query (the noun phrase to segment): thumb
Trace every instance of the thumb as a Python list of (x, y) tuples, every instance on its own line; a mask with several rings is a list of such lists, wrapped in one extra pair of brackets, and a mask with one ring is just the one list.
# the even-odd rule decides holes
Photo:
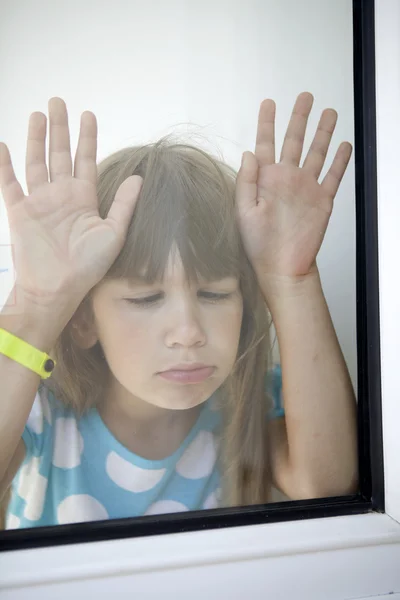
[(138, 198), (143, 182), (142, 176), (135, 175), (127, 178), (120, 186), (117, 191), (112, 205), (107, 216), (106, 221), (112, 221), (115, 229), (117, 229), (118, 234), (126, 235), (130, 221), (131, 221)]
[(252, 152), (248, 151), (243, 153), (241, 166), (237, 175), (236, 184), (236, 204), (239, 211), (246, 211), (257, 204), (257, 191), (258, 169), (258, 162), (255, 156)]

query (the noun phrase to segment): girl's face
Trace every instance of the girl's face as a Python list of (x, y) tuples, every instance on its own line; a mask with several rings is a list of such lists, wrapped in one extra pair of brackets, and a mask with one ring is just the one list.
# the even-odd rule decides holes
[(177, 251), (170, 256), (163, 283), (149, 284), (142, 281), (113, 280), (99, 284), (92, 295), (92, 305), (96, 335), (100, 342), (112, 374), (111, 390), (130, 400), (134, 398), (161, 408), (178, 410), (192, 408), (207, 400), (225, 380), (233, 367), (237, 355), (242, 318), (243, 305), (238, 278), (232, 277), (210, 282), (202, 281), (198, 284), (188, 284), (179, 255)]

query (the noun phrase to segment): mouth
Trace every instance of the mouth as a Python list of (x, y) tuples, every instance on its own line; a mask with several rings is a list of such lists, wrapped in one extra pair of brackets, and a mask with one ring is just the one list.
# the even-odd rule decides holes
[(158, 373), (159, 376), (168, 381), (184, 384), (193, 384), (202, 382), (209, 378), (215, 372), (215, 367), (197, 363), (176, 365), (169, 369)]

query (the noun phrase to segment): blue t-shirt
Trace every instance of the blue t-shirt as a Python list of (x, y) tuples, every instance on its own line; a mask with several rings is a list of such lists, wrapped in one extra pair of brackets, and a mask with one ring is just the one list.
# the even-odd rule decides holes
[[(26, 456), (12, 483), (12, 493), (7, 513), (6, 529), (42, 526), (214, 508), (218, 507), (220, 484), (217, 462), (219, 439), (220, 415), (213, 396), (202, 405), (198, 419), (181, 445), (173, 454), (163, 460), (149, 460), (131, 452), (116, 439), (106, 426), (95, 408), (90, 409), (83, 417), (77, 418), (71, 408), (66, 407), (43, 385), (38, 391), (23, 436), (26, 449)], [(269, 373), (267, 386), (274, 400), (274, 407), (270, 418), (283, 417), (280, 368), (276, 367)]]

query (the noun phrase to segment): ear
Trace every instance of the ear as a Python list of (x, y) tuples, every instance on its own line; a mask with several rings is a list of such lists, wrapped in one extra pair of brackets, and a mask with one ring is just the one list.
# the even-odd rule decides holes
[(70, 330), (73, 341), (82, 349), (88, 349), (92, 347), (97, 343), (98, 339), (91, 303), (89, 299), (85, 299), (81, 305), (78, 308), (70, 322)]

